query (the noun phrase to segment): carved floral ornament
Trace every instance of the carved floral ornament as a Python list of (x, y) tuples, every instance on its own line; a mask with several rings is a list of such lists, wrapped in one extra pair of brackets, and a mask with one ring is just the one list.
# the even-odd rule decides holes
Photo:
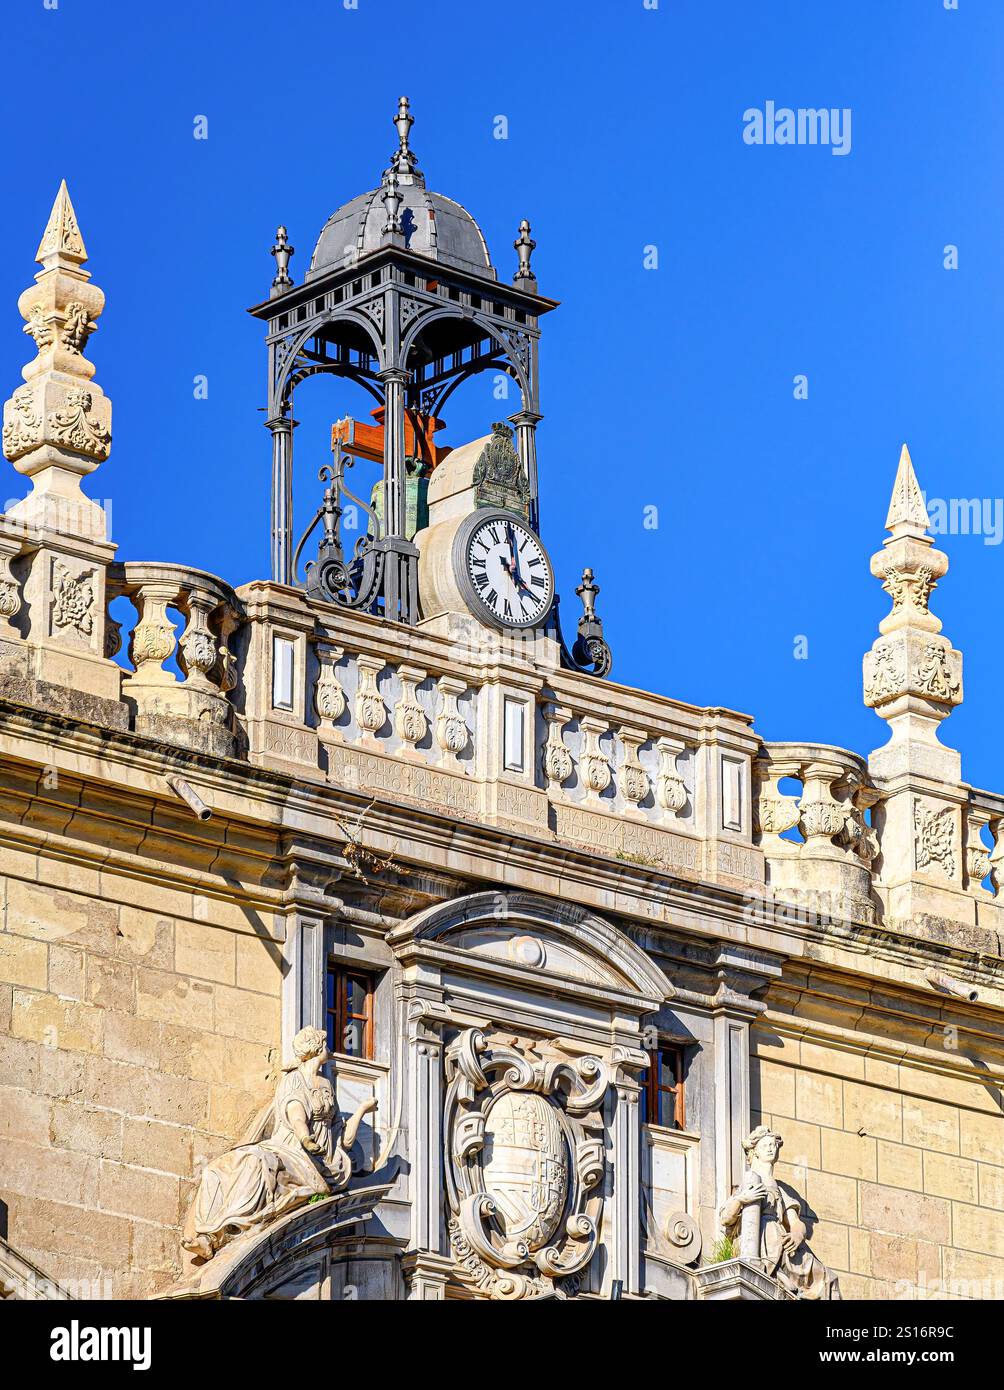
[(110, 451), (111, 431), (96, 417), (93, 392), (85, 387), (74, 386), (67, 389), (62, 407), (48, 411), (43, 420), (42, 409), (30, 384), (17, 389), (7, 404), (3, 427), (3, 451), (11, 461), (46, 442), (61, 446), (100, 461), (106, 460)]
[(640, 761), (639, 750), (646, 737), (644, 732), (621, 727), (620, 736), (624, 751), (620, 772), (621, 791), (625, 800), (632, 805), (637, 806), (647, 797), (650, 789), (650, 780)]
[(915, 862), (918, 870), (938, 864), (949, 876), (954, 877), (956, 871), (955, 848), (956, 809), (950, 805), (937, 810), (927, 809), (919, 799), (914, 801), (915, 847)]
[(62, 409), (51, 411), (47, 418), (47, 432), (55, 443), (100, 460), (107, 458), (110, 448), (111, 434), (98, 419), (92, 418), (93, 396), (90, 390), (80, 387), (73, 387), (67, 391), (65, 403)]
[(606, 1064), (595, 1056), (571, 1058), (553, 1045), (491, 1039), (473, 1027), (462, 1032), (446, 1050), (448, 1084), (445, 1119), (450, 1242), (459, 1279), (486, 1297), (501, 1300), (565, 1297), (578, 1291), (578, 1277), (595, 1253), (602, 1204), (601, 1185), (604, 1169), (602, 1107), (611, 1078)]
[(2, 435), (3, 451), (8, 458), (13, 459), (38, 445), (42, 438), (42, 414), (35, 404), (33, 388), (26, 384), (15, 391), (5, 412)]
[(400, 697), (394, 709), (394, 723), (395, 729), (404, 746), (414, 749), (426, 736), (428, 729), (428, 719), (424, 709), (417, 696), (417, 687), (426, 677), (426, 671), (401, 665), (397, 671), (401, 686)]
[(345, 653), (342, 648), (328, 643), (318, 645), (319, 668), (314, 693), (314, 700), (316, 711), (324, 726), (329, 727), (342, 717), (347, 707), (347, 697), (338, 676), (338, 663)]
[(94, 626), (93, 606), (94, 598), (93, 571), (76, 577), (62, 562), (57, 560), (53, 569), (52, 610), (52, 623), (55, 628), (72, 627), (85, 636), (91, 636)]
[(42, 352), (55, 344), (58, 335), (59, 343), (69, 351), (79, 355), (82, 351), (88, 337), (97, 327), (96, 321), (92, 319), (86, 306), (78, 300), (72, 300), (61, 310), (47, 310), (41, 303), (32, 305), (23, 331), (32, 337), (38, 351)]
[(936, 581), (931, 569), (925, 566), (912, 571), (890, 565), (885, 572), (883, 587), (892, 599), (894, 611), (906, 606), (922, 611), (928, 611), (930, 593), (936, 586)]
[(865, 659), (865, 701), (873, 706), (907, 693), (915, 693), (945, 704), (961, 703), (961, 680), (957, 657), (939, 641), (932, 640), (925, 643), (921, 652), (911, 663), (909, 649), (905, 643), (892, 641), (875, 646)]
[(545, 715), (548, 725), (547, 739), (542, 752), (542, 768), (550, 789), (555, 792), (571, 777), (573, 770), (573, 758), (562, 737), (562, 729), (571, 717), (570, 711), (554, 705), (546, 707)]

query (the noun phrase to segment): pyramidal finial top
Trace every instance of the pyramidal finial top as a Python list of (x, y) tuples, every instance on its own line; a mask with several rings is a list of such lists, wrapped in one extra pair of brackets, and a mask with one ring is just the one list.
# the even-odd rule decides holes
[(884, 526), (894, 537), (905, 534), (913, 534), (919, 537), (924, 536), (931, 524), (924, 499), (912, 463), (908, 448), (904, 442), (902, 448), (888, 512)]
[(35, 259), (46, 269), (51, 269), (60, 264), (78, 266), (88, 259), (65, 179), (60, 184), (47, 224), (38, 248)]

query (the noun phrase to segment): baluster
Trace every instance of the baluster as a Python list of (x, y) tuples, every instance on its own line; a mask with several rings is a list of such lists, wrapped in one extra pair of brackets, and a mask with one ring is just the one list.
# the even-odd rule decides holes
[(679, 815), (686, 805), (688, 797), (687, 788), (677, 769), (676, 756), (686, 747), (681, 741), (664, 736), (657, 739), (656, 746), (659, 757), (659, 769), (656, 786), (656, 800), (661, 807), (674, 815)]
[(607, 732), (607, 723), (590, 715), (580, 719), (580, 728), (584, 737), (584, 745), (580, 760), (580, 778), (587, 791), (587, 800), (599, 804), (602, 793), (608, 789), (611, 783), (613, 774), (607, 757), (602, 751), (599, 744), (600, 736)]
[(377, 734), (387, 722), (387, 708), (377, 685), (377, 676), (384, 669), (385, 663), (382, 658), (365, 655), (359, 655), (356, 662), (359, 674), (359, 683), (355, 700), (355, 716), (363, 736), (363, 742), (375, 743)]
[(562, 739), (562, 728), (571, 718), (571, 711), (558, 705), (547, 705), (544, 712), (548, 727), (548, 732), (542, 755), (542, 769), (548, 785), (548, 791), (553, 794), (559, 792), (563, 783), (571, 777), (574, 765), (572, 755)]
[(630, 813), (642, 815), (640, 804), (648, 795), (650, 788), (650, 779), (640, 762), (639, 751), (647, 736), (643, 730), (622, 726), (619, 730), (619, 736), (624, 748), (624, 754), (620, 769), (619, 785), (621, 793), (628, 805), (626, 809)]
[(394, 710), (394, 727), (402, 743), (402, 753), (408, 757), (421, 757), (416, 746), (425, 738), (428, 731), (428, 718), (417, 697), (417, 686), (426, 679), (427, 672), (417, 667), (402, 665), (397, 669), (402, 691)]
[(163, 663), (174, 654), (176, 646), (176, 626), (167, 615), (167, 607), (176, 603), (179, 597), (177, 583), (149, 582), (139, 583), (133, 595), (139, 616), (130, 637), (128, 654), (135, 670), (125, 678), (129, 686), (176, 685), (176, 675), (163, 669)]
[(336, 672), (337, 665), (344, 654), (344, 649), (334, 643), (318, 642), (316, 650), (319, 663), (319, 669), (314, 692), (314, 705), (320, 721), (321, 732), (325, 737), (340, 739), (342, 734), (334, 727), (347, 708), (347, 699)]
[(458, 697), (466, 691), (466, 682), (443, 675), (436, 683), (442, 698), (442, 708), (435, 722), (436, 740), (443, 754), (444, 765), (457, 771), (461, 766), (459, 756), (466, 748), (469, 736), (466, 722), (458, 709)]
[(809, 762), (804, 769), (799, 825), (805, 838), (804, 853), (816, 857), (833, 857), (839, 852), (832, 842), (834, 836), (843, 830), (846, 814), (832, 794), (832, 785), (842, 770), (839, 765), (821, 762)]

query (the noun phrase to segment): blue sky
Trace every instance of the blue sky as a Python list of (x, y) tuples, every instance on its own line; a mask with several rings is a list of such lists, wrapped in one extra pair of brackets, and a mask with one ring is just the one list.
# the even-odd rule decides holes
[[(15, 306), (60, 178), (66, 176), (107, 308), (89, 352), (114, 406), (114, 451), (87, 489), (110, 502), (121, 557), (186, 561), (240, 583), (267, 574), (269, 443), (263, 422), (265, 358), (260, 326), (243, 311), (267, 295), (276, 223), (289, 226), (297, 280), (332, 209), (377, 182), (395, 141), (390, 119), (402, 91), (412, 98), (413, 144), (430, 186), (462, 202), (479, 219), (501, 275), (512, 276), (517, 221), (531, 219), (540, 289), (563, 303), (544, 323), (540, 444), (543, 531), (569, 611), (583, 563), (595, 566), (616, 679), (697, 703), (752, 712), (764, 737), (832, 742), (866, 752), (885, 741), (886, 728), (861, 702), (861, 660), (889, 603), (867, 568), (882, 528), (901, 443), (908, 441), (922, 486), (932, 498), (985, 498), (1004, 523), (1001, 378), (1004, 365), (1004, 4), (993, 0), (791, 0), (676, 0), (561, 3), (509, 9), (472, 0), (234, 3), (13, 0), (5, 8), (5, 70), (0, 109), (11, 140), (0, 279), (0, 384), (9, 395), (27, 355)], [(965, 662), (966, 701), (943, 728), (943, 740), (962, 749), (964, 776), (979, 787), (1004, 788), (1004, 745), (989, 738), (1004, 673), (999, 616), (1004, 546), (961, 533), (939, 538), (952, 563), (932, 602)], [(744, 143), (743, 111), (775, 106), (851, 109), (851, 150)], [(312, 513), (327, 421), (364, 406), (346, 385), (313, 382), (296, 441), (298, 520)], [(445, 442), (483, 434), (499, 412), (487, 377), (453, 397)], [(944, 269), (944, 246), (958, 246), (958, 270)], [(208, 118), (208, 140), (193, 139), (195, 117)], [(193, 398), (196, 375), (208, 377), (208, 399)], [(21, 481), (10, 468), (4, 496), (19, 496)], [(508, 118), (508, 140), (494, 139), (495, 116)], [(807, 377), (808, 398), (795, 399), (795, 376)]]

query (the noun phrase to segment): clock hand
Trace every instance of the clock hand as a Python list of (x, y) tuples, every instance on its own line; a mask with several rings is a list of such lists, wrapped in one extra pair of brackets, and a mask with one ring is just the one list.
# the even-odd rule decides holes
[(524, 584), (519, 569), (519, 565), (518, 550), (514, 532), (510, 523), (506, 523), (506, 529), (511, 559), (511, 567), (510, 572), (517, 584)]

